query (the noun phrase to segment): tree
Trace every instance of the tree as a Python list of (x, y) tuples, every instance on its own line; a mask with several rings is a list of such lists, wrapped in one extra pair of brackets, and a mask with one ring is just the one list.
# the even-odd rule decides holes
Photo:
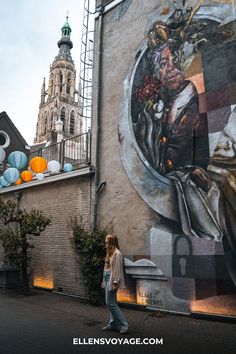
[(51, 222), (50, 218), (43, 215), (42, 211), (35, 209), (28, 211), (24, 209), (20, 209), (16, 203), (12, 200), (5, 200), (0, 197), (0, 221), (6, 226), (0, 230), (0, 238), (4, 251), (5, 255), (11, 263), (15, 265), (20, 269), (22, 277), (22, 286), (26, 291), (29, 287), (29, 279), (28, 270), (30, 265), (31, 257), (28, 250), (33, 248), (32, 240), (32, 236), (39, 236)]
[(107, 234), (107, 230), (101, 230), (97, 229), (93, 230), (89, 229), (81, 220), (75, 219), (71, 221), (73, 232), (72, 242), (76, 252), (79, 256), (78, 261), (79, 266), (82, 273), (84, 277), (84, 281), (88, 291), (89, 296), (89, 300), (91, 304), (100, 304), (104, 302), (104, 297), (102, 293), (101, 284), (103, 276), (103, 270), (105, 254), (105, 238)]

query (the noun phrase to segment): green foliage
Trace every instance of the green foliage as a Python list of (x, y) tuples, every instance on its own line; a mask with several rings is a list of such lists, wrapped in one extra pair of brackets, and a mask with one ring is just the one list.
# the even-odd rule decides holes
[(84, 280), (88, 290), (90, 303), (93, 304), (100, 304), (104, 302), (104, 296), (102, 291), (101, 286), (103, 275), (103, 270), (105, 254), (105, 238), (107, 234), (106, 230), (88, 230), (84, 224), (76, 219), (72, 221), (73, 236), (72, 241), (77, 254), (79, 255), (78, 263), (81, 271), (84, 277)]
[(6, 226), (0, 230), (0, 241), (2, 244), (6, 258), (13, 264), (17, 266), (21, 271), (22, 275), (23, 287), (28, 289), (29, 281), (28, 271), (31, 259), (28, 250), (33, 247), (31, 235), (39, 236), (51, 222), (49, 218), (43, 215), (42, 211), (34, 209), (28, 211), (24, 209), (20, 209), (14, 201), (0, 198), (0, 221)]
[(6, 225), (10, 222), (16, 221), (17, 215), (17, 209), (16, 204), (14, 201), (10, 200), (4, 201), (1, 197), (0, 200), (0, 221), (1, 221)]
[(2, 244), (4, 251), (5, 256), (10, 262), (10, 264), (20, 267), (21, 253), (21, 240), (19, 232), (15, 230), (9, 228), (4, 230), (0, 230), (0, 240)]
[(50, 219), (44, 216), (42, 212), (42, 211), (34, 209), (32, 209), (32, 210), (28, 212), (25, 210), (20, 210), (18, 213), (18, 220), (20, 227), (20, 233), (23, 234), (29, 234), (37, 236), (41, 234), (40, 233), (44, 231), (46, 227), (50, 224)]

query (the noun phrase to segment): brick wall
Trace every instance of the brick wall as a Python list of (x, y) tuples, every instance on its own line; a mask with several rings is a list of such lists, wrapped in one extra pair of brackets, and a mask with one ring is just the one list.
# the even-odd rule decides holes
[[(77, 257), (70, 241), (72, 235), (70, 218), (81, 215), (83, 219), (90, 221), (90, 202), (91, 198), (90, 191), (91, 176), (80, 176), (68, 179), (26, 189), (22, 191), (22, 198), (20, 202), (20, 207), (27, 209), (36, 208), (42, 210), (48, 216), (52, 217), (52, 223), (39, 237), (33, 236), (34, 244), (35, 248), (32, 251), (32, 265), (31, 284), (52, 287), (56, 291), (63, 289), (63, 292), (80, 296), (86, 296), (86, 293), (82, 278), (77, 261)], [(4, 198), (10, 198), (14, 196), (14, 193), (4, 194)], [(2, 260), (3, 254), (1, 246), (0, 249), (0, 260)]]

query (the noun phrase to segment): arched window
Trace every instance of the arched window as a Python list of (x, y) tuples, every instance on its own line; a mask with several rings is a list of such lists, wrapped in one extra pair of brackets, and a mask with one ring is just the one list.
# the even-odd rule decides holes
[(47, 133), (48, 127), (48, 115), (46, 110), (44, 120), (44, 128), (43, 126), (44, 130), (44, 135), (48, 134)]
[(66, 88), (66, 93), (69, 94), (70, 94), (71, 79), (71, 73), (68, 73), (67, 77)]
[(63, 75), (61, 71), (60, 73), (60, 92), (62, 92), (63, 84)]
[(65, 132), (65, 120), (66, 110), (64, 106), (61, 110), (61, 113), (60, 118), (63, 123), (63, 132)]
[(70, 126), (69, 130), (70, 134), (74, 135), (75, 131), (75, 114), (73, 110), (70, 115)]
[(1, 130), (0, 131), (0, 147), (5, 148), (7, 148), (10, 144), (10, 138), (8, 134), (5, 131)]
[(52, 72), (51, 75), (49, 83), (49, 89), (50, 93), (49, 94), (53, 96), (54, 94), (54, 77)]
[(51, 109), (50, 118), (50, 127), (52, 130), (53, 126), (53, 108)]

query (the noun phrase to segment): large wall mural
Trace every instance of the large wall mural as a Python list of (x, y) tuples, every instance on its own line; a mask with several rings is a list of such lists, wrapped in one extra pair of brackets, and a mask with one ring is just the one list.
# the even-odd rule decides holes
[[(158, 19), (148, 32), (147, 41), (141, 45), (129, 78), (125, 83), (129, 100), (123, 113), (120, 124), (122, 160), (127, 173), (135, 189), (149, 206), (156, 212), (171, 220), (177, 221), (192, 253), (192, 239), (222, 243), (224, 251), (224, 261), (214, 258), (214, 267), (227, 268), (222, 278), (230, 276), (232, 284), (236, 285), (236, 153), (236, 67), (235, 63), (236, 47), (235, 16), (230, 5), (225, 3), (204, 6), (200, 2), (196, 8), (185, 7), (176, 9), (164, 20)], [(186, 268), (182, 275), (186, 277), (186, 272), (190, 271), (189, 278), (202, 278)], [(173, 254), (174, 271), (171, 276), (175, 276), (178, 266)], [(177, 249), (178, 236), (173, 242), (173, 252)]]

